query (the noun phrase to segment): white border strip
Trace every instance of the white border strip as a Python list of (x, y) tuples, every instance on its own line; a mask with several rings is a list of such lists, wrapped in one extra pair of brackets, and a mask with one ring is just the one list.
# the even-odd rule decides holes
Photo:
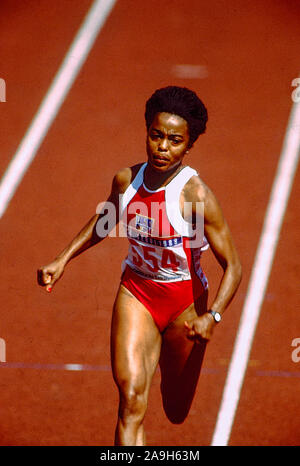
[(7, 169), (0, 183), (0, 218), (2, 217), (7, 208), (9, 203), (41, 144), (49, 128), (57, 114), (64, 100), (79, 72), (92, 47), (97, 36), (107, 17), (115, 4), (116, 0), (95, 0), (75, 37), (67, 54), (37, 112)]
[(213, 446), (224, 446), (228, 443), (241, 391), (257, 323), (260, 315), (260, 310), (264, 297), (281, 228), (299, 158), (300, 136), (300, 102), (293, 105), (283, 145), (282, 151), (272, 189), (262, 232), (259, 243), (239, 326), (231, 361), (229, 368), (217, 421), (211, 444)]

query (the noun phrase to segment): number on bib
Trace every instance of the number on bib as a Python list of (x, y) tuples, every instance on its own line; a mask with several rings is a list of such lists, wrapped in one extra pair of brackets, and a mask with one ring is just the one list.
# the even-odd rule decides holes
[(176, 259), (176, 257), (173, 251), (168, 249), (164, 249), (166, 250), (163, 250), (162, 259), (161, 263), (162, 267), (168, 269), (168, 268), (172, 268), (173, 272), (175, 272), (177, 271), (180, 264)]
[[(176, 259), (176, 255), (172, 250), (168, 249), (163, 249), (161, 257), (160, 259), (157, 254), (157, 250), (153, 247), (143, 246), (137, 247), (139, 246), (131, 244), (132, 258), (133, 264), (140, 268), (144, 263), (151, 272), (157, 272), (160, 267), (166, 269), (172, 269), (173, 272), (176, 272), (180, 266), (180, 262)], [(159, 259), (161, 263), (159, 266)]]

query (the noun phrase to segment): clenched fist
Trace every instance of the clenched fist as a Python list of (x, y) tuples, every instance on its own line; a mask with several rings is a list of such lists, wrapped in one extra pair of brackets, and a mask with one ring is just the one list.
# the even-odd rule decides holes
[(46, 287), (46, 291), (51, 292), (52, 289), (55, 283), (60, 279), (63, 274), (65, 265), (62, 261), (58, 260), (54, 261), (48, 265), (40, 267), (37, 272), (37, 276), (38, 284), (42, 286)]

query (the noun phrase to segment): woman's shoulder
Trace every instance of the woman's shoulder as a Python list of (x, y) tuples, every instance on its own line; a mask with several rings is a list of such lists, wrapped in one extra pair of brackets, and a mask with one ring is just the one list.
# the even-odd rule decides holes
[(205, 200), (210, 193), (211, 191), (210, 189), (200, 176), (197, 174), (195, 174), (188, 180), (184, 187), (183, 192), (186, 201), (205, 201)]
[(205, 205), (205, 218), (208, 215), (220, 215), (221, 209), (220, 204), (216, 196), (209, 186), (201, 179), (199, 175), (194, 175), (196, 176), (192, 176), (186, 184), (183, 190), (184, 201), (194, 203), (199, 202), (203, 202)]
[(130, 167), (122, 168), (115, 174), (113, 181), (113, 187), (119, 192), (124, 193), (128, 187), (132, 182), (137, 174), (140, 168), (142, 167), (143, 163), (139, 163)]

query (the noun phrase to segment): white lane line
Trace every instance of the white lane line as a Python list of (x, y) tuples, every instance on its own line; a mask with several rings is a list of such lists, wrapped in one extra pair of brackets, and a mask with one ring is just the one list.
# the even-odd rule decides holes
[(208, 70), (206, 66), (204, 65), (181, 64), (180, 64), (179, 64), (172, 66), (172, 74), (178, 78), (187, 79), (204, 79), (208, 77)]
[(257, 323), (259, 318), (261, 306), (263, 301), (281, 228), (299, 158), (300, 136), (300, 102), (293, 105), (276, 174), (273, 185), (262, 231), (246, 296), (231, 360), (224, 389), (220, 408), (211, 444), (213, 446), (223, 446), (228, 444), (241, 391)]
[(83, 369), (83, 365), (81, 364), (77, 364), (71, 363), (73, 364), (65, 364), (65, 370), (76, 371), (82, 371)]
[(6, 360), (6, 343), (4, 339), (2, 338), (0, 338), (0, 362), (4, 362), (5, 364)]
[(69, 49), (53, 81), (38, 110), (27, 131), (9, 165), (0, 183), (0, 218), (2, 217), (9, 203), (41, 144), (49, 128), (57, 114), (64, 100), (79, 72), (92, 47), (101, 28), (117, 0), (95, 0), (86, 16)]

